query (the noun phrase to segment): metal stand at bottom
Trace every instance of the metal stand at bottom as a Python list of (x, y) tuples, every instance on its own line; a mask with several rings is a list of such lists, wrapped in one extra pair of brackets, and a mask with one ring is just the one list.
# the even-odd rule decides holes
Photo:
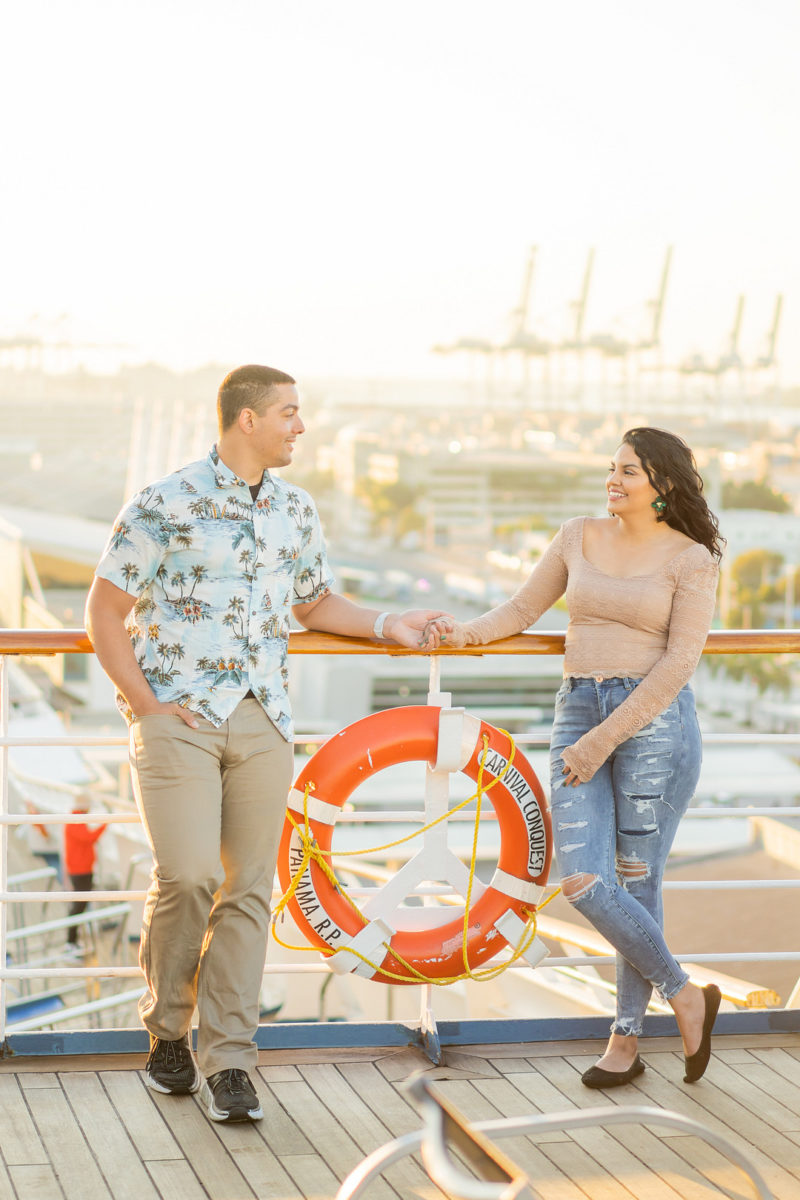
[(412, 1044), (420, 1048), (435, 1066), (443, 1065), (443, 1052), (432, 1006), (432, 984), (426, 984), (421, 987), (421, 1000), (419, 1024), (417, 1028), (412, 1030), (413, 1039)]

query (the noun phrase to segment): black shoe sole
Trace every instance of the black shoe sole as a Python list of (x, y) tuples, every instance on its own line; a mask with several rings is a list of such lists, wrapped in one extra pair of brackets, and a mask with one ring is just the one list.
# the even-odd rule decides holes
[(202, 1085), (202, 1078), (198, 1070), (195, 1067), (195, 1076), (194, 1081), (189, 1084), (183, 1084), (173, 1085), (159, 1081), (146, 1071), (145, 1078), (147, 1086), (160, 1094), (181, 1095), (193, 1094), (199, 1091)]
[(584, 1085), (593, 1089), (606, 1089), (621, 1086), (630, 1082), (645, 1070), (645, 1064), (638, 1055), (628, 1069), (622, 1072), (614, 1072), (606, 1070), (598, 1066), (591, 1067), (582, 1075), (581, 1080)]
[(259, 1120), (263, 1118), (263, 1112), (260, 1104), (254, 1109), (248, 1109), (243, 1106), (238, 1106), (228, 1111), (219, 1110), (215, 1107), (213, 1091), (206, 1082), (203, 1086), (201, 1099), (207, 1110), (210, 1119), (216, 1122), (250, 1122)]

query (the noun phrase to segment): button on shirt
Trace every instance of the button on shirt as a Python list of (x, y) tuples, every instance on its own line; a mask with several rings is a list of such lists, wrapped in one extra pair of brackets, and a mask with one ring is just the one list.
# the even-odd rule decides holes
[[(283, 736), (291, 741), (293, 730), (288, 693), (288, 637), (291, 605), (313, 602), (333, 586), (316, 507), (307, 492), (265, 472), (257, 499), (253, 503), (248, 485), (221, 462), (214, 446), (206, 459), (190, 464), (138, 493), (121, 511), (95, 574), (138, 598), (125, 622), (140, 666), (159, 701), (179, 703), (220, 726), (228, 717), (250, 689)], [(122, 695), (117, 696), (117, 705), (130, 722), (134, 717)]]

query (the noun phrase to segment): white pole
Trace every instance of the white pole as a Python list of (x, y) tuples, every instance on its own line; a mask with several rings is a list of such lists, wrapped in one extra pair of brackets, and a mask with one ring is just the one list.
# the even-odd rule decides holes
[(438, 702), (432, 697), (438, 696), (440, 692), (441, 670), (440, 658), (435, 655), (430, 656), (429, 677), (429, 690), (428, 703), (431, 704)]

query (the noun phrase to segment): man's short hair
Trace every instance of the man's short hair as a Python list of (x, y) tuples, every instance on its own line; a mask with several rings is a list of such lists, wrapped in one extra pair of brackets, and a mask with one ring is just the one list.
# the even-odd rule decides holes
[(250, 408), (261, 416), (272, 399), (270, 393), (275, 386), (282, 384), (295, 384), (296, 380), (288, 374), (270, 367), (258, 365), (247, 365), (235, 369), (228, 374), (219, 388), (217, 400), (217, 410), (220, 434), (236, 422), (241, 411), (246, 408)]

